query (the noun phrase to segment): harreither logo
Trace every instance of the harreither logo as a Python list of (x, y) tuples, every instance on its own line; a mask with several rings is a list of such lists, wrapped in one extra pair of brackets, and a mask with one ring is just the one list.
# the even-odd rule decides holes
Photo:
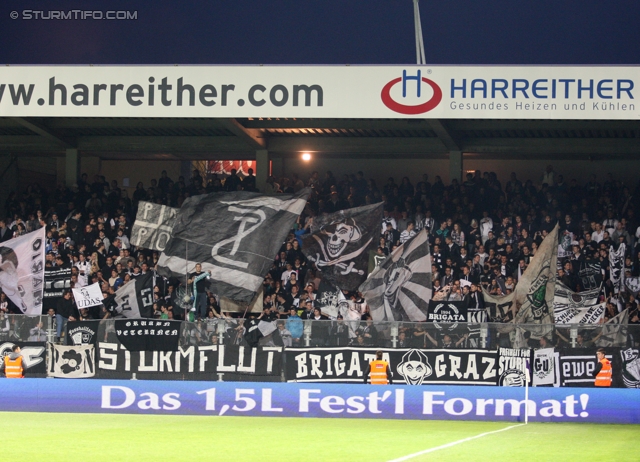
[[(407, 71), (403, 69), (403, 75), (388, 82), (383, 88), (381, 94), (382, 102), (390, 109), (395, 112), (408, 115), (413, 115), (425, 113), (433, 109), (438, 106), (442, 99), (442, 91), (438, 84), (433, 81), (422, 76), (419, 69), (416, 75), (407, 75)], [(396, 100), (392, 95), (392, 88), (397, 84), (402, 83), (402, 99), (407, 98), (407, 82), (414, 81), (416, 90), (416, 97), (419, 101), (423, 96), (423, 83), (426, 83), (432, 89), (433, 93), (431, 97), (428, 101), (417, 104), (405, 104)], [(416, 101), (412, 96), (411, 100)]]

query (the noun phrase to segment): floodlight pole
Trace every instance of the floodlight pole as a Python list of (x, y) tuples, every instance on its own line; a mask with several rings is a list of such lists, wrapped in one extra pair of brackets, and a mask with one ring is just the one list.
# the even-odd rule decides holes
[(420, 16), (419, 5), (419, 0), (413, 0), (414, 10), (414, 24), (415, 30), (416, 52), (416, 60), (418, 65), (426, 65), (424, 45)]

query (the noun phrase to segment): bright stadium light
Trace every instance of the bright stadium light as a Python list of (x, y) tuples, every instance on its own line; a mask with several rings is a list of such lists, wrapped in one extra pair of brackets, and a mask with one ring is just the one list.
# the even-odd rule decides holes
[(302, 160), (306, 162), (308, 162), (310, 161), (312, 157), (310, 153), (303, 153), (302, 156)]
[(420, 17), (419, 4), (419, 0), (413, 0), (414, 8), (414, 22), (415, 30), (416, 52), (416, 59), (418, 65), (426, 65), (425, 53), (424, 46), (421, 23)]

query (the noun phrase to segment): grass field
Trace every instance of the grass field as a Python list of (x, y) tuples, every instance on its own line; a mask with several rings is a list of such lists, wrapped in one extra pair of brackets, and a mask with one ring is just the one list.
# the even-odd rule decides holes
[[(388, 461), (484, 433), (506, 428), (514, 424), (490, 422), (414, 421), (358, 419), (270, 418), (236, 417), (192, 417), (188, 416), (27, 413), (0, 413), (0, 431), (3, 435), (0, 446), (3, 461), (58, 461), (82, 460), (97, 461), (198, 460), (321, 461)], [(640, 461), (640, 427), (632, 425), (558, 424), (538, 424), (516, 427), (415, 457), (409, 460), (451, 461)]]

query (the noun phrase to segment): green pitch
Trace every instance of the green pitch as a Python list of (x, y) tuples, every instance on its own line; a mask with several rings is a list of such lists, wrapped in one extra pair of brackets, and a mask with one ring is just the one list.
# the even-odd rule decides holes
[[(0, 413), (0, 430), (3, 436), (0, 449), (4, 461), (65, 461), (76, 460), (99, 461), (229, 460), (290, 461), (387, 461), (484, 433), (502, 429), (514, 424), (491, 422), (415, 421), (356, 419), (217, 417), (35, 413)], [(532, 424), (489, 435), (410, 459), (436, 461), (636, 461), (640, 460), (640, 427), (631, 425), (562, 424)]]

